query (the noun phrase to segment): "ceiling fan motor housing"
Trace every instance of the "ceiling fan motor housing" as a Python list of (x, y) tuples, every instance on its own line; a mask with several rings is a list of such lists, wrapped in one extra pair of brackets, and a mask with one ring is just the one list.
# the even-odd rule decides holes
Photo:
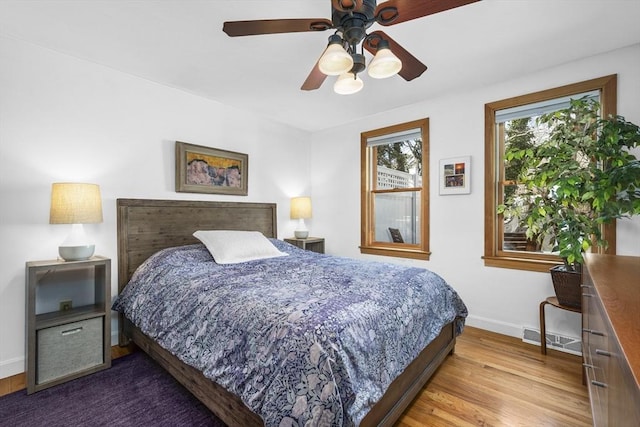
[(374, 17), (376, 6), (376, 0), (363, 0), (362, 6), (350, 12), (346, 12), (333, 9), (332, 14), (332, 20), (334, 27), (343, 33), (343, 39), (351, 45), (357, 45), (363, 40), (366, 35), (366, 30), (375, 22)]

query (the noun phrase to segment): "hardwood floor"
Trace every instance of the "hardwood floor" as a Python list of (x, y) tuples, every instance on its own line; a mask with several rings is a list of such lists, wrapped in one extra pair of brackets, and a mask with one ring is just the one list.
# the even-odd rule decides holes
[[(582, 385), (581, 368), (581, 358), (549, 349), (547, 356), (541, 355), (539, 347), (524, 343), (518, 339), (466, 326), (464, 333), (458, 338), (455, 353), (447, 359), (421, 393), (397, 422), (395, 427), (482, 426), (563, 426), (592, 426), (589, 401), (586, 387)], [(0, 380), (0, 396), (25, 388), (24, 373)], [(129, 349), (121, 349), (117, 346), (112, 349), (112, 358), (127, 354)]]
[(539, 347), (524, 343), (518, 339), (466, 326), (462, 335), (458, 337), (455, 354), (449, 357), (396, 424), (396, 427), (445, 426), (592, 426), (592, 420), (587, 388), (582, 383), (582, 362), (580, 357), (552, 350), (546, 356), (541, 354)]
[(0, 397), (13, 392), (21, 390), (26, 388), (26, 377), (24, 373), (22, 373), (5, 378), (0, 379)]

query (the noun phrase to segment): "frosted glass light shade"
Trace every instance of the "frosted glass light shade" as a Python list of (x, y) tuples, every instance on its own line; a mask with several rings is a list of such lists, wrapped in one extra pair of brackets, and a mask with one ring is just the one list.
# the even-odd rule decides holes
[(353, 59), (350, 54), (346, 51), (342, 45), (342, 39), (338, 36), (331, 36), (329, 40), (329, 44), (319, 61), (318, 66), (321, 72), (326, 75), (340, 75), (350, 70), (353, 66)]
[(376, 54), (368, 66), (368, 73), (370, 77), (378, 79), (388, 78), (398, 73), (402, 67), (402, 63), (400, 59), (396, 57), (389, 48), (385, 46), (380, 46), (377, 51)]
[(340, 75), (334, 84), (334, 91), (339, 94), (343, 95), (347, 95), (356, 93), (362, 89), (365, 83), (357, 76), (350, 72)]

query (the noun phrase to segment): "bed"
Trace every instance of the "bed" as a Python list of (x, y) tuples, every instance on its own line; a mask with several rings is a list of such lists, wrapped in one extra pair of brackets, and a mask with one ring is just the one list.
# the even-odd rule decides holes
[[(118, 233), (118, 286), (120, 295), (140, 265), (142, 270), (158, 256), (182, 256), (186, 253), (205, 258), (203, 246), (192, 234), (198, 230), (247, 230), (260, 232), (282, 250), (290, 252), (283, 260), (296, 265), (307, 262), (308, 257), (318, 257), (319, 262), (333, 262), (332, 257), (304, 252), (282, 242), (273, 240), (277, 236), (276, 205), (269, 203), (243, 203), (165, 200), (119, 199), (117, 203)], [(193, 367), (193, 363), (184, 363), (185, 357), (174, 355), (175, 350), (166, 350), (167, 345), (161, 337), (151, 338), (152, 333), (144, 333), (144, 322), (137, 318), (138, 327), (121, 313), (120, 320), (119, 341), (122, 346), (132, 342), (152, 357), (229, 426), (253, 426), (264, 425), (263, 418), (251, 409), (239, 395), (228, 391), (229, 385), (223, 386), (206, 377), (207, 369)], [(363, 426), (390, 425), (400, 416), (442, 362), (454, 349), (456, 336), (461, 330), (466, 310), (458, 308), (458, 317), (444, 324), (439, 332), (403, 369), (399, 376), (390, 378), (390, 382), (375, 405), (368, 407), (365, 416), (358, 416), (356, 423)], [(353, 425), (353, 421), (343, 414), (332, 421), (334, 425)], [(265, 269), (276, 261), (266, 260), (263, 264), (257, 263), (260, 269)], [(334, 261), (338, 263), (349, 262), (345, 260)], [(350, 381), (341, 381), (350, 385)], [(343, 396), (335, 391), (336, 396)]]

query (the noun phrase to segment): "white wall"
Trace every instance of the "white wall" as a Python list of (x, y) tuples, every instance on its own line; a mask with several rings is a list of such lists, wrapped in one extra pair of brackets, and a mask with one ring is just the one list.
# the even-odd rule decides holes
[[(276, 202), (279, 206), (279, 238), (291, 235), (296, 225), (289, 218), (289, 197), (309, 193), (309, 147), (299, 143), (310, 138), (307, 134), (192, 95), (12, 39), (0, 38), (0, 234), (0, 378), (24, 371), (25, 280), (24, 275), (26, 260), (56, 259), (58, 246), (69, 232), (68, 226), (48, 224), (50, 188), (52, 182), (65, 181), (94, 182), (102, 187), (104, 223), (86, 226), (87, 232), (96, 238), (96, 253), (112, 258), (112, 295), (116, 294), (117, 287), (115, 202), (117, 198), (155, 198)], [(174, 145), (176, 140), (246, 153), (249, 157), (249, 195), (245, 197), (174, 193)]]
[[(112, 295), (116, 290), (116, 259), (115, 200), (119, 198), (158, 198), (276, 202), (279, 206), (279, 238), (290, 235), (296, 225), (288, 219), (289, 197), (308, 193), (313, 196), (314, 218), (307, 223), (313, 235), (325, 236), (327, 252), (338, 255), (389, 261), (430, 268), (445, 277), (461, 294), (471, 311), (469, 324), (520, 337), (522, 326), (538, 327), (537, 304), (553, 292), (548, 274), (483, 267), (483, 105), (488, 102), (613, 73), (618, 73), (618, 112), (637, 124), (640, 120), (640, 45), (583, 60), (497, 84), (486, 85), (479, 81), (475, 90), (445, 96), (320, 133), (310, 135), (192, 95), (12, 39), (0, 38), (0, 242), (0, 367), (0, 378), (24, 371), (24, 261), (52, 258), (57, 256), (57, 247), (67, 234), (65, 226), (48, 224), (50, 183), (64, 180), (94, 182), (102, 186), (104, 222), (86, 227), (96, 239), (97, 253), (113, 258)], [(415, 261), (359, 255), (360, 223), (360, 132), (424, 117), (430, 117), (431, 213), (431, 261)], [(175, 140), (249, 153), (249, 195), (245, 197), (174, 193), (174, 144)], [(472, 155), (472, 194), (439, 197), (436, 166), (441, 158)], [(618, 254), (640, 255), (640, 218), (618, 224)], [(579, 315), (549, 310), (549, 330), (579, 336)], [(299, 142), (311, 139), (311, 147)]]
[[(313, 164), (312, 181), (314, 208), (314, 235), (325, 236), (327, 253), (414, 265), (428, 268), (440, 274), (459, 291), (470, 311), (468, 324), (521, 338), (523, 326), (538, 328), (538, 306), (553, 290), (549, 274), (485, 267), (482, 260), (484, 236), (484, 105), (489, 102), (607, 75), (618, 73), (618, 113), (635, 123), (640, 123), (640, 45), (627, 48), (566, 64), (562, 66), (496, 84), (487, 85), (477, 81), (476, 89), (462, 93), (454, 93), (435, 99), (427, 99), (422, 103), (389, 112), (344, 126), (313, 135)], [(418, 261), (361, 255), (358, 248), (360, 240), (360, 133), (382, 127), (425, 117), (430, 119), (430, 235), (431, 261)], [(438, 159), (472, 155), (472, 191), (470, 195), (438, 196)], [(640, 217), (619, 221), (617, 248), (619, 254), (640, 255)], [(548, 308), (548, 330), (580, 337), (580, 315)], [(429, 78), (428, 70), (421, 78)], [(635, 151), (640, 158), (640, 150)]]

